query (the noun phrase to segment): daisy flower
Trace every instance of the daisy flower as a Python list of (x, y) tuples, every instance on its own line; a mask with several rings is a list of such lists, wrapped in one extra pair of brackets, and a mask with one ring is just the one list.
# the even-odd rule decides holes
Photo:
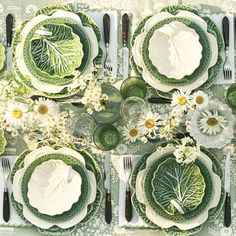
[(40, 98), (35, 102), (34, 109), (34, 110), (38, 119), (43, 120), (47, 119), (49, 116), (50, 115), (54, 115), (58, 113), (59, 113), (60, 109), (58, 105), (53, 101), (49, 99), (44, 98)]
[(216, 148), (221, 149), (226, 145), (230, 143), (234, 136), (234, 117), (230, 108), (226, 105), (217, 100), (209, 101), (207, 108), (197, 109), (192, 115), (189, 124), (189, 130), (190, 134), (196, 141), (198, 145), (201, 145), (207, 148)]
[(9, 102), (6, 107), (5, 115), (6, 123), (15, 128), (17, 128), (22, 127), (23, 123), (27, 122), (28, 112), (28, 108), (25, 104), (17, 102)]
[(207, 106), (209, 102), (209, 98), (207, 94), (202, 91), (199, 91), (195, 92), (192, 96), (192, 102), (191, 100), (192, 105), (196, 107), (197, 108), (203, 108)]
[(206, 111), (202, 112), (199, 122), (199, 127), (203, 134), (204, 133), (210, 135), (214, 135), (219, 133), (223, 130), (226, 125), (227, 122), (224, 116), (218, 115), (218, 113), (215, 109), (214, 111)]
[(185, 92), (184, 92), (181, 90), (174, 92), (172, 96), (171, 106), (176, 107), (179, 111), (183, 111), (187, 110), (190, 106), (191, 101), (192, 97), (193, 96), (191, 96), (189, 91)]
[(121, 133), (124, 137), (124, 140), (128, 142), (134, 143), (135, 142), (139, 139), (141, 135), (139, 129), (135, 126), (137, 125), (128, 124), (127, 125), (121, 128)]
[(159, 114), (158, 113), (154, 113), (150, 111), (149, 112), (141, 116), (139, 121), (138, 122), (138, 127), (142, 135), (147, 135), (154, 134), (155, 136), (157, 129), (158, 131), (158, 126), (160, 125), (160, 121), (161, 119)]

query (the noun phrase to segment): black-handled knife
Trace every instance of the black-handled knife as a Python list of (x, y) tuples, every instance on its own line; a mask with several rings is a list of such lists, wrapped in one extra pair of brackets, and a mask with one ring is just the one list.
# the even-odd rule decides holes
[(227, 50), (229, 46), (229, 20), (227, 16), (225, 16), (222, 21), (223, 36), (224, 38), (225, 46), (225, 50)]
[(111, 195), (107, 190), (106, 192), (105, 207), (105, 220), (107, 224), (110, 224), (112, 220), (112, 210), (111, 199)]
[(7, 43), (7, 47), (11, 47), (13, 35), (13, 18), (12, 14), (8, 14), (6, 18), (6, 29)]
[(129, 49), (127, 45), (128, 38), (129, 24), (129, 18), (128, 14), (124, 13), (122, 17), (122, 42), (123, 48), (122, 46), (123, 58), (123, 79), (127, 79), (129, 75)]
[(3, 198), (3, 218), (5, 222), (8, 222), (10, 218), (10, 207), (9, 198), (8, 189), (6, 188), (4, 189)]
[(110, 42), (110, 16), (107, 14), (106, 13), (103, 17), (103, 22), (104, 36), (105, 44), (107, 47)]
[(13, 31), (13, 18), (12, 14), (8, 14), (6, 17), (6, 28), (7, 44), (7, 70), (9, 74), (12, 74), (12, 47)]
[(170, 104), (171, 103), (171, 99), (164, 98), (158, 97), (150, 97), (147, 99), (149, 103), (158, 104)]
[(231, 166), (230, 153), (227, 153), (227, 155), (225, 161), (225, 190), (226, 194), (225, 203), (224, 220), (224, 225), (227, 227), (229, 227), (231, 223), (231, 205), (230, 188), (231, 170)]
[(104, 186), (106, 190), (105, 209), (105, 219), (106, 223), (110, 224), (112, 220), (112, 211), (111, 196), (111, 192), (110, 175), (110, 154), (109, 152), (105, 152), (105, 158), (104, 167), (105, 175)]
[(122, 20), (122, 44), (124, 48), (125, 46), (126, 48), (128, 39), (129, 23), (129, 17), (127, 13), (125, 13), (124, 15), (123, 13)]
[(231, 195), (230, 197), (229, 193), (226, 193), (225, 205), (224, 216), (224, 224), (227, 228), (228, 227), (231, 225)]

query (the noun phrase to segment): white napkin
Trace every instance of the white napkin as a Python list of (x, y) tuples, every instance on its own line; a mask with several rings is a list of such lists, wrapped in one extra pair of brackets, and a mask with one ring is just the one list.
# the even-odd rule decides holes
[[(120, 168), (119, 175), (120, 180), (119, 191), (119, 225), (124, 227), (147, 227), (147, 226), (143, 220), (137, 215), (134, 209), (133, 210), (132, 212), (133, 214), (132, 220), (129, 222), (128, 223), (125, 217), (125, 197), (126, 187), (124, 170), (123, 165), (123, 160), (125, 156), (124, 154), (122, 157), (121, 155), (119, 160), (120, 164)], [(133, 168), (141, 156), (139, 155), (129, 155), (132, 159), (132, 164)]]
[[(117, 76), (117, 60), (118, 36), (118, 30), (117, 32), (118, 24), (118, 15), (117, 11), (108, 11), (110, 12), (106, 12), (110, 17), (110, 25), (111, 23), (110, 30), (110, 39), (109, 50), (110, 56), (112, 63), (112, 76), (115, 77)], [(100, 45), (104, 52), (105, 52), (104, 34), (103, 27), (103, 17), (105, 13), (103, 12), (88, 12), (88, 16), (89, 14), (95, 21), (100, 29), (100, 30), (102, 34), (102, 39)], [(104, 74), (103, 73), (103, 70), (102, 69), (100, 75)]]
[[(10, 220), (6, 223), (3, 219), (2, 215), (3, 209), (3, 197), (4, 185), (4, 181), (3, 177), (1, 163), (0, 166), (0, 225), (3, 226), (25, 226), (27, 225), (17, 214), (14, 209), (12, 205), (10, 203)], [(17, 156), (1, 156), (1, 158), (8, 157), (10, 162), (11, 167), (11, 169), (13, 165)], [(10, 183), (10, 177), (8, 182), (9, 192), (9, 199), (12, 192), (12, 187)]]
[[(230, 84), (235, 83), (235, 73), (234, 60), (235, 62), (234, 55), (234, 18), (233, 14), (226, 14), (227, 17), (229, 18), (230, 26), (229, 46), (229, 60), (232, 66), (232, 79), (229, 80), (225, 79), (224, 80), (223, 72), (223, 68), (222, 71), (220, 73), (218, 78), (215, 84)], [(221, 33), (223, 32), (222, 27), (222, 20), (225, 15), (225, 14), (215, 14), (211, 15), (206, 15), (214, 21), (218, 28)], [(221, 55), (224, 61), (225, 59), (225, 53), (224, 50), (221, 54)]]

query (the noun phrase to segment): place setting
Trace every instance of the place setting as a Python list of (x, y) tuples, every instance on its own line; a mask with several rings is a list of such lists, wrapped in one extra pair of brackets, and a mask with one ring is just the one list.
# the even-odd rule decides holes
[(236, 232), (234, 219), (235, 199), (234, 195), (235, 133), (236, 88), (235, 81), (235, 36), (234, 13), (208, 5), (198, 4), (154, 4), (153, 8), (140, 14), (133, 10), (110, 8), (98, 8), (83, 2), (72, 2), (38, 7), (30, 4), (31, 13), (25, 9), (24, 19), (19, 19), (10, 8), (4, 8), (4, 33), (0, 33), (0, 152), (1, 156), (0, 167), (0, 231), (5, 227), (14, 229), (14, 234), (24, 235), (26, 231), (33, 235), (123, 235), (131, 233), (165, 235), (208, 235), (219, 231), (219, 236), (227, 235), (221, 232)]

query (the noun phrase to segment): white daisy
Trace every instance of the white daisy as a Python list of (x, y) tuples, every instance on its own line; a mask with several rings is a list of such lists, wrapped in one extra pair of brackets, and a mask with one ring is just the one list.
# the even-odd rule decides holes
[(207, 94), (202, 91), (198, 90), (200, 91), (195, 92), (192, 96), (192, 102), (191, 100), (192, 105), (196, 106), (196, 108), (203, 108), (207, 106), (209, 102), (209, 98)]
[(124, 140), (129, 142), (133, 143), (139, 139), (141, 135), (139, 130), (136, 126), (131, 124), (127, 124), (127, 125), (121, 128), (121, 133), (124, 137)]
[(199, 129), (204, 133), (210, 135), (214, 135), (220, 133), (225, 127), (227, 123), (227, 121), (224, 116), (220, 115), (217, 114), (219, 113), (215, 110), (213, 111), (208, 111), (208, 110), (202, 112), (199, 122)]
[(203, 146), (207, 148), (216, 148), (221, 149), (226, 145), (230, 143), (234, 136), (234, 116), (232, 115), (232, 111), (227, 105), (222, 103), (217, 100), (213, 100), (208, 104), (207, 108), (198, 109), (193, 113), (189, 123), (189, 131), (191, 136), (196, 140), (197, 144)]
[(49, 99), (44, 98), (40, 98), (35, 102), (34, 109), (34, 110), (38, 119), (40, 120), (44, 120), (48, 118), (50, 114), (51, 115), (54, 115), (58, 113), (59, 113), (60, 109), (59, 105), (55, 102)]
[(171, 106), (176, 107), (179, 111), (183, 111), (188, 110), (186, 109), (190, 107), (191, 99), (192, 101), (192, 96), (190, 95), (190, 91), (184, 92), (181, 90), (174, 92), (172, 96)]
[(138, 127), (140, 130), (142, 135), (150, 134), (154, 134), (155, 136), (157, 129), (158, 131), (158, 127), (160, 124), (161, 118), (159, 114), (158, 113), (154, 113), (150, 111), (148, 113), (141, 116), (139, 121), (138, 122)]
[(17, 102), (9, 102), (6, 107), (5, 115), (6, 123), (11, 126), (15, 128), (18, 128), (22, 127), (23, 123), (27, 122), (28, 112), (28, 108), (25, 104)]

